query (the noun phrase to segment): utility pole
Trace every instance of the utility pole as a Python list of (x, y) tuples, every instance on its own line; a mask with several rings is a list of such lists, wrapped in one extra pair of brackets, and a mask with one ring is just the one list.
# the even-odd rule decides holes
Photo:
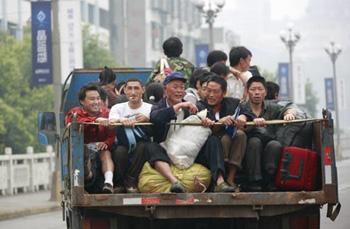
[(280, 37), (282, 42), (285, 44), (289, 52), (289, 71), (288, 80), (289, 88), (288, 86), (289, 96), (292, 101), (295, 99), (294, 96), (294, 81), (293, 76), (294, 78), (293, 71), (293, 55), (294, 49), (301, 36), (300, 35), (298, 32), (293, 31), (293, 24), (289, 24), (288, 26), (288, 30), (287, 35), (285, 31), (281, 31)]
[(205, 19), (206, 23), (208, 23), (209, 39), (209, 49), (211, 52), (214, 48), (214, 35), (213, 26), (215, 19), (220, 11), (221, 11), (225, 4), (225, 0), (216, 0), (215, 3), (215, 8), (212, 7), (212, 3), (211, 0), (209, 0), (208, 7), (208, 9), (204, 9), (205, 3), (205, 1), (203, 0), (197, 0), (195, 3), (195, 4), (197, 8), (202, 14)]
[(59, 8), (58, 6), (59, 0), (52, 0), (53, 24), (52, 44), (53, 56), (53, 69), (54, 103), (54, 108), (56, 119), (56, 125), (57, 133), (56, 144), (57, 146), (55, 152), (56, 152), (55, 163), (55, 170), (52, 175), (51, 195), (50, 200), (53, 201), (57, 201), (61, 199), (60, 192), (61, 188), (60, 169), (60, 148), (59, 144), (60, 136), (60, 111), (62, 91), (61, 68), (60, 38), (59, 27)]
[(342, 159), (342, 154), (340, 146), (340, 117), (338, 101), (337, 84), (336, 65), (336, 61), (338, 57), (342, 50), (341, 49), (338, 45), (335, 45), (335, 42), (331, 41), (329, 47), (324, 48), (327, 54), (328, 54), (331, 60), (332, 64), (333, 76), (334, 82), (333, 86), (334, 92), (335, 112), (336, 119), (336, 155), (338, 159)]

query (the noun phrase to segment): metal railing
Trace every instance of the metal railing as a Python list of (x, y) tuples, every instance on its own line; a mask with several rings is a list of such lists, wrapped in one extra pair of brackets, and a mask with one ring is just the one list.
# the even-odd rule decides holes
[(12, 154), (12, 148), (6, 147), (4, 155), (0, 155), (0, 195), (13, 195), (19, 192), (34, 192), (40, 190), (46, 190), (50, 188), (51, 184), (51, 180), (52, 172), (54, 169), (54, 154), (52, 146), (46, 146), (46, 152), (38, 153), (34, 153), (34, 148), (29, 146), (26, 150), (26, 154)]

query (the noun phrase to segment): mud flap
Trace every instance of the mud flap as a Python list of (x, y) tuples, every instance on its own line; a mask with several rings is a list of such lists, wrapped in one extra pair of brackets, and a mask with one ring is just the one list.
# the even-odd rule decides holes
[[(339, 214), (341, 208), (341, 204), (339, 202), (336, 204), (328, 204), (327, 207), (327, 217), (331, 219), (333, 222), (336, 219)], [(334, 208), (335, 205), (335, 210)]]

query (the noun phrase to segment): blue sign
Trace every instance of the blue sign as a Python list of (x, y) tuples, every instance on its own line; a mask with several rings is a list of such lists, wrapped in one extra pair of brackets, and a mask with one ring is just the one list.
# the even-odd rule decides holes
[(39, 1), (35, 2), (31, 2), (32, 24), (32, 85), (52, 84), (53, 80), (52, 67), (52, 58), (51, 25), (51, 2), (45, 1)]
[(335, 111), (333, 110), (335, 110), (334, 91), (334, 83), (333, 78), (325, 78), (325, 89), (326, 107), (327, 109)]
[(208, 44), (197, 44), (196, 46), (195, 44), (195, 48), (196, 66), (199, 67), (205, 67), (207, 64), (207, 58), (209, 51), (209, 49)]
[(280, 87), (279, 96), (282, 99), (287, 99), (290, 97), (289, 86), (289, 64), (287, 63), (279, 63), (278, 66), (278, 82)]

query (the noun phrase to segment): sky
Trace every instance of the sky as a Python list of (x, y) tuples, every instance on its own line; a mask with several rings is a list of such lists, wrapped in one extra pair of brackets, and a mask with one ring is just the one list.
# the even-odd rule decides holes
[[(291, 19), (296, 19), (302, 16), (304, 13), (308, 3), (308, 0), (270, 0), (271, 6), (271, 17), (273, 20), (277, 20), (282, 19), (287, 17)], [(226, 0), (225, 5), (222, 11), (218, 16), (216, 23), (216, 25), (220, 26), (221, 25), (226, 25), (226, 23), (230, 20), (226, 20), (233, 16), (229, 13), (236, 9), (237, 5), (239, 1), (245, 1), (243, 0)], [(213, 3), (216, 0), (212, 0)]]

